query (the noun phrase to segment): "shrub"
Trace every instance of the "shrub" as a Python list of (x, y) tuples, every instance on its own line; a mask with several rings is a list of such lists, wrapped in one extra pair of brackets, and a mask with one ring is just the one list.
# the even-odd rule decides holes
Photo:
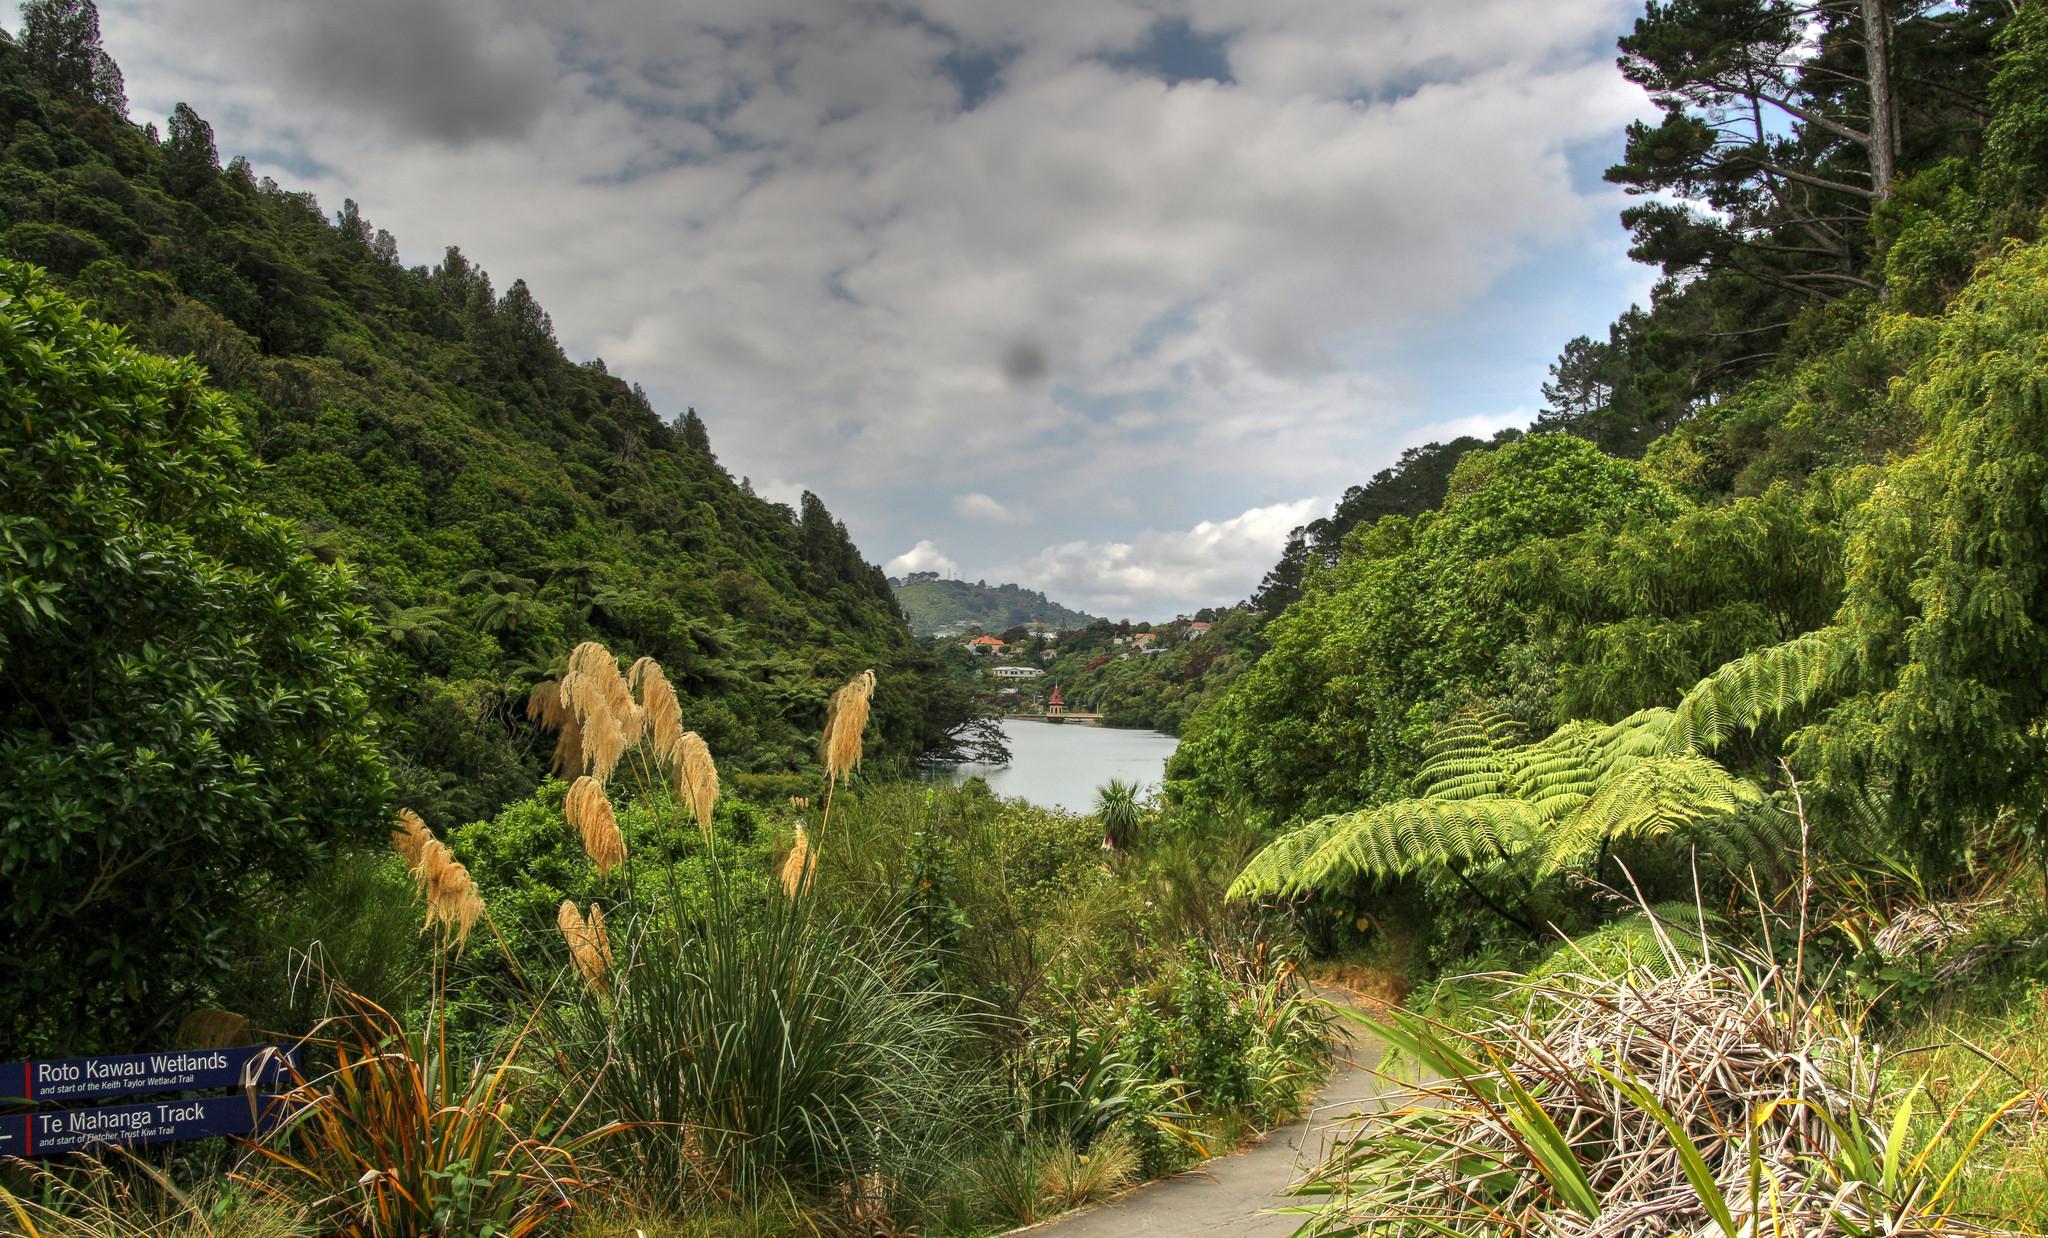
[(0, 260), (0, 760), (10, 773), (0, 791), (0, 879), (9, 889), (0, 995), (0, 1039), (19, 1054), (129, 1047), (169, 1012), (204, 999), (232, 961), (224, 928), (281, 886), (304, 879), (340, 841), (370, 838), (384, 820), (389, 784), (373, 747), (364, 652), (370, 628), (348, 575), (305, 554), (290, 524), (257, 512), (243, 492), (252, 470), (226, 399), (206, 388), (196, 365), (143, 355), (50, 288), (36, 269)]

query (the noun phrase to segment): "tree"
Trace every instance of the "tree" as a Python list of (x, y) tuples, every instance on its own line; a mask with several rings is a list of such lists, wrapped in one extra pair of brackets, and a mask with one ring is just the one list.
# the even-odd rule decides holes
[(681, 430), (684, 443), (690, 448), (708, 458), (713, 458), (707, 427), (693, 407), (687, 410), (681, 422)]
[(99, 104), (121, 116), (126, 114), (125, 88), (119, 67), (101, 45), (98, 14), (93, 0), (30, 0), (22, 6), (21, 47), (30, 63), (53, 89), (77, 101)]
[(168, 135), (164, 145), (165, 162), (163, 176), (166, 187), (174, 194), (189, 199), (196, 197), (200, 190), (213, 182), (219, 170), (218, 156), (212, 127), (185, 103), (180, 102), (175, 107), (168, 123)]
[(26, 1053), (136, 1047), (205, 999), (226, 965), (227, 932), (264, 891), (302, 877), (337, 844), (374, 838), (388, 818), (389, 782), (375, 749), (366, 679), (373, 627), (348, 575), (303, 553), (291, 525), (254, 509), (242, 489), (252, 470), (226, 399), (205, 387), (196, 364), (143, 355), (53, 289), (36, 269), (0, 260), (0, 763), (0, 878), (9, 890), (0, 950), (0, 1039)]
[(1989, 42), (2002, 10), (1982, 0), (1957, 6), (1922, 0), (1651, 0), (1631, 34), (1620, 41), (1622, 73), (1648, 90), (1664, 114), (1659, 124), (1631, 124), (1624, 158), (1606, 177), (1635, 193), (1665, 196), (1623, 212), (1636, 241), (1632, 254), (1674, 276), (1726, 272), (1771, 285), (1796, 301), (1827, 300), (1878, 286), (1864, 271), (1869, 255), (1868, 220), (1906, 169), (1902, 156), (1922, 165), (1958, 151), (1955, 113), (1968, 111), (1981, 125)]

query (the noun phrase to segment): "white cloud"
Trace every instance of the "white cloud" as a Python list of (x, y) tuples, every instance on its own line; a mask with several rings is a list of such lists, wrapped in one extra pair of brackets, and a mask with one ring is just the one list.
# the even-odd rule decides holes
[(965, 518), (1001, 525), (1018, 525), (1031, 523), (1032, 513), (1024, 507), (1006, 504), (984, 493), (970, 492), (955, 497), (952, 508), (959, 515)]
[(959, 564), (948, 556), (930, 539), (922, 539), (909, 550), (888, 561), (884, 569), (890, 576), (901, 576), (912, 572), (935, 571), (948, 578), (959, 576)]
[(1144, 532), (1128, 542), (1075, 541), (1047, 546), (1012, 572), (1066, 604), (1096, 613), (1159, 620), (1210, 606), (1233, 604), (1248, 596), (1278, 557), (1291, 530), (1328, 513), (1332, 504), (1319, 497), (1254, 508), (1223, 521), (1205, 520), (1186, 530)]
[[(1607, 190), (1580, 185), (1571, 158), (1646, 108), (1612, 66), (1612, 42), (1637, 0), (1475, 0), (1446, 6), (1377, 0), (940, 0), (889, 6), (833, 0), (605, 0), (574, 7), (506, 0), (481, 37), (482, 0), (380, 0), (371, 19), (310, 0), (102, 0), (104, 26), (140, 120), (187, 99), (215, 125), (222, 149), (335, 207), (348, 195), (418, 263), (457, 243), (503, 285), (525, 276), (574, 356), (600, 355), (671, 411), (694, 404), (734, 472), (807, 481), (867, 546), (902, 545), (954, 517), (986, 524), (975, 555), (1014, 560), (1048, 537), (1127, 547), (1205, 511), (1267, 509), (1284, 496), (1336, 492), (1386, 464), (1418, 428), (1470, 412), (1423, 402), (1415, 372), (1436, 327), (1471, 312), (1533, 255), (1599, 249), (1586, 277), (1616, 283), (1609, 256), (1626, 248)], [(1103, 57), (1133, 51), (1165, 19), (1216, 41), (1233, 80), (1182, 80)], [(965, 57), (999, 66), (971, 109), (948, 66)], [(375, 49), (416, 39), (447, 63), (432, 73)], [(1476, 374), (1511, 362), (1481, 350), (1455, 359)]]

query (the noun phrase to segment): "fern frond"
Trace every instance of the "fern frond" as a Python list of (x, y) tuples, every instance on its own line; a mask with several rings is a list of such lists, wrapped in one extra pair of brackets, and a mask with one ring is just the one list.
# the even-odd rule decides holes
[(1733, 733), (1776, 720), (1838, 689), (1846, 675), (1853, 649), (1847, 629), (1826, 627), (1748, 654), (1723, 665), (1692, 688), (1674, 709), (1664, 741), (1665, 750), (1712, 752)]
[(1541, 824), (1531, 803), (1495, 797), (1475, 800), (1401, 800), (1357, 812), (1320, 818), (1282, 836), (1255, 855), (1231, 885), (1229, 896), (1294, 893), (1329, 886), (1354, 876), (1399, 876), (1429, 868), (1483, 869), (1523, 856), (1534, 847)]
[(1468, 799), (1500, 793), (1509, 767), (1502, 758), (1523, 737), (1520, 723), (1504, 714), (1467, 707), (1438, 729), (1423, 751), (1423, 760), (1413, 780), (1417, 797), (1432, 799)]
[(1606, 780), (1597, 791), (1555, 829), (1546, 834), (1543, 867), (1547, 872), (1578, 866), (1593, 858), (1604, 843), (1635, 838), (1658, 838), (1691, 831), (1700, 823), (1728, 818), (1764, 799), (1756, 785), (1732, 774), (1711, 759), (1691, 752), (1644, 759)]

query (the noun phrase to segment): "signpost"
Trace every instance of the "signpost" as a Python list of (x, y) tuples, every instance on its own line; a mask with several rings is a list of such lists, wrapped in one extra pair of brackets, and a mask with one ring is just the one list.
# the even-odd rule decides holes
[(236, 1089), (242, 1094), (0, 1115), (0, 1156), (47, 1156), (86, 1150), (104, 1144), (131, 1146), (178, 1140), (247, 1134), (274, 1126), (288, 1111), (284, 1098), (256, 1090), (277, 1084), (297, 1069), (296, 1051), (274, 1045), (20, 1062), (0, 1065), (0, 1092), (19, 1093), (8, 1098), (28, 1102), (71, 1101), (157, 1093)]

